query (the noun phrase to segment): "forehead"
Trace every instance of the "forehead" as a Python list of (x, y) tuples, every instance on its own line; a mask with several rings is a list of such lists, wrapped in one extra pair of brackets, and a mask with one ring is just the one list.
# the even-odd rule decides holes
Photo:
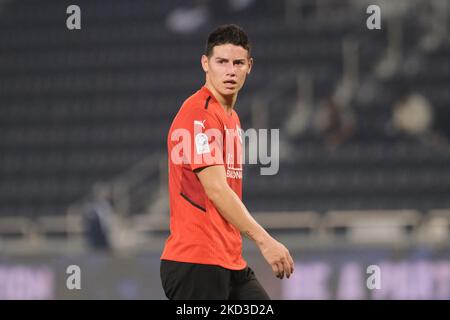
[(218, 45), (213, 47), (212, 53), (211, 57), (217, 57), (229, 59), (244, 59), (248, 58), (248, 51), (241, 46), (239, 46), (232, 44), (224, 44), (222, 45)]

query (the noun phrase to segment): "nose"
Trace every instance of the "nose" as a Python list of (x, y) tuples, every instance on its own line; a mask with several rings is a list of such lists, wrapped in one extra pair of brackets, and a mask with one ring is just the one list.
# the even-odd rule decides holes
[(226, 75), (229, 76), (235, 76), (236, 74), (236, 66), (232, 63), (234, 62), (229, 62), (228, 64), (227, 62), (226, 69)]

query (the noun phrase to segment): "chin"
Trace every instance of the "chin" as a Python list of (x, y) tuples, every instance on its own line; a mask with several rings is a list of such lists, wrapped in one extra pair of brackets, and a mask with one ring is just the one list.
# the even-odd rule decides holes
[(238, 92), (238, 88), (229, 89), (225, 88), (224, 88), (221, 93), (221, 94), (225, 96), (230, 95), (232, 95)]

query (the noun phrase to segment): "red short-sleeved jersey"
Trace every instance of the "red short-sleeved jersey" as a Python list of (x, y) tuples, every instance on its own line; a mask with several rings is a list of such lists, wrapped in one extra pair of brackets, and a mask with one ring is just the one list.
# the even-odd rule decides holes
[(207, 88), (203, 86), (200, 90), (186, 100), (173, 121), (168, 136), (170, 215), (170, 235), (166, 243), (161, 259), (193, 263), (218, 265), (228, 269), (239, 270), (246, 267), (246, 263), (242, 256), (242, 240), (239, 230), (224, 219), (207, 196), (195, 172), (196, 169), (212, 165), (224, 165), (229, 186), (242, 200), (242, 137), (239, 119), (234, 109), (231, 114), (227, 113)]

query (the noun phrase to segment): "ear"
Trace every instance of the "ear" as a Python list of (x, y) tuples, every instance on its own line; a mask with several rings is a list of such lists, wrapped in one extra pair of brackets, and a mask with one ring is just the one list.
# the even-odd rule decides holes
[(247, 73), (248, 76), (250, 74), (254, 63), (254, 59), (252, 58), (250, 58), (249, 61), (249, 67)]
[(201, 64), (203, 69), (205, 73), (207, 73), (209, 69), (208, 61), (208, 57), (206, 55), (202, 55), (201, 60)]

